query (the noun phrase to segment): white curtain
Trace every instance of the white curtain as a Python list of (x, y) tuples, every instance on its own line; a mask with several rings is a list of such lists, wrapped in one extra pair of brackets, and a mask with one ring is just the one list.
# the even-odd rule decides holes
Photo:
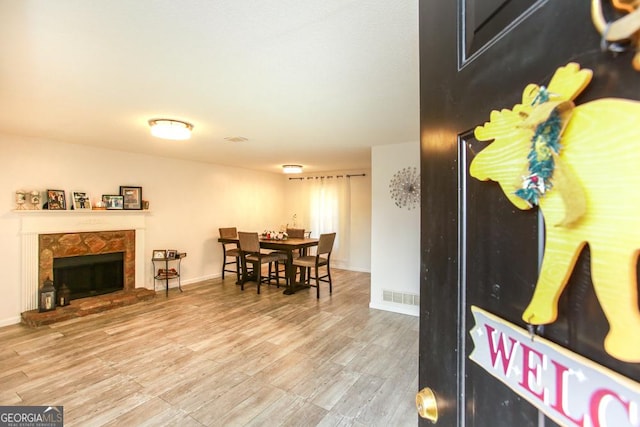
[(311, 179), (305, 180), (305, 184), (308, 188), (309, 218), (310, 229), (314, 237), (318, 237), (324, 233), (337, 232), (332, 254), (332, 265), (334, 260), (338, 262), (349, 260), (351, 220), (351, 208), (350, 177), (318, 177)]

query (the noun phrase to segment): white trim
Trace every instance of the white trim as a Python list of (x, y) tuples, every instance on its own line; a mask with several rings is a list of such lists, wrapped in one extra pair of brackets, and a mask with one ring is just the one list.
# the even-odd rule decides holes
[(419, 308), (418, 306), (390, 303), (378, 303), (371, 301), (369, 305), (369, 308), (409, 315), (419, 317)]
[(21, 322), (21, 318), (19, 317), (11, 317), (9, 318), (0, 320), (0, 327), (8, 326), (11, 325), (18, 324)]
[(366, 269), (357, 267), (353, 267), (345, 264), (345, 262), (331, 259), (331, 269), (337, 269), (351, 271), (369, 273), (371, 273), (370, 269)]

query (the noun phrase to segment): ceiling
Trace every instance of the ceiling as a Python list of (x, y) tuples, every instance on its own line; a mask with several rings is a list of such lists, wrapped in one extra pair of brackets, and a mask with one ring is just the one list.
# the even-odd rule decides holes
[[(418, 1), (351, 0), (0, 0), (0, 133), (26, 136), (279, 173), (282, 163), (302, 164), (307, 172), (370, 168), (371, 147), (419, 140)], [(187, 141), (168, 141), (151, 137), (147, 121), (152, 118), (172, 118), (186, 120), (194, 125), (193, 137)], [(230, 142), (226, 138), (245, 137), (245, 142)]]

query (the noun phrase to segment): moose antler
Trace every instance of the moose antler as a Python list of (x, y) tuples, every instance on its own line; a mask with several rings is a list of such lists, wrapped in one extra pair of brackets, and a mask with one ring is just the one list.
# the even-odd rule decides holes
[(601, 0), (592, 0), (591, 5), (591, 11), (592, 21), (596, 29), (606, 41), (612, 43), (624, 41), (628, 41), (635, 46), (636, 52), (632, 61), (632, 64), (635, 70), (640, 71), (640, 0), (611, 0), (615, 8), (628, 12), (625, 16), (611, 23), (607, 23), (602, 10)]

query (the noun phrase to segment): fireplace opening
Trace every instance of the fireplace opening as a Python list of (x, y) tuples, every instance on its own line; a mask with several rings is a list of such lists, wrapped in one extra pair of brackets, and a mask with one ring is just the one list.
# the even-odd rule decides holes
[(124, 289), (124, 252), (116, 252), (114, 253), (54, 258), (53, 265), (54, 286), (58, 289), (63, 283), (70, 289), (70, 300), (110, 293)]

